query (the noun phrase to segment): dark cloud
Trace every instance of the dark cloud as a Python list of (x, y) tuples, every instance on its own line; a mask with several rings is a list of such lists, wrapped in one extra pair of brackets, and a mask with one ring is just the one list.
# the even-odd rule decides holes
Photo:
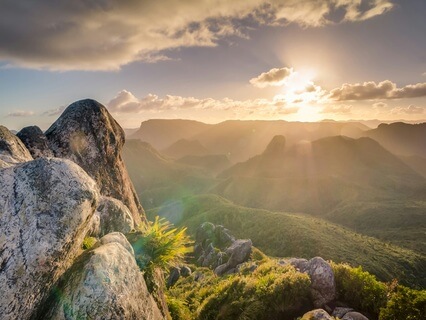
[(283, 25), (294, 23), (307, 27), (316, 27), (334, 23), (329, 17), (333, 11), (338, 10), (343, 13), (343, 21), (362, 21), (383, 13), (392, 8), (391, 0), (364, 0), (368, 5), (360, 6), (360, 0), (329, 0), (325, 1), (311, 0), (296, 1), (282, 0), (235, 0), (231, 1), (199, 0), (178, 1), (172, 0), (147, 0), (143, 1), (131, 0), (93, 0), (89, 1), (49, 0), (2, 0), (0, 14), (0, 61), (11, 65), (32, 68), (55, 70), (110, 70), (117, 69), (126, 64), (139, 60), (152, 62), (168, 58), (161, 51), (182, 47), (201, 46), (215, 46), (221, 38), (231, 36), (247, 37), (247, 30), (254, 25), (264, 24), (273, 25)]
[(340, 88), (336, 88), (330, 91), (328, 95), (329, 99), (338, 101), (355, 100), (366, 100), (389, 99), (414, 98), (426, 96), (426, 83), (419, 83), (412, 85), (408, 85), (401, 88), (397, 88), (396, 84), (388, 80), (386, 80), (379, 83), (372, 82), (368, 82), (352, 84), (343, 84)]

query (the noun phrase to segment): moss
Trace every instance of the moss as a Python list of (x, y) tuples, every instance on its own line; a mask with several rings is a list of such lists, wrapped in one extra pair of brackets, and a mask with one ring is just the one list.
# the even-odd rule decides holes
[(85, 237), (83, 241), (82, 248), (83, 250), (87, 250), (93, 247), (97, 241), (97, 239), (93, 237)]

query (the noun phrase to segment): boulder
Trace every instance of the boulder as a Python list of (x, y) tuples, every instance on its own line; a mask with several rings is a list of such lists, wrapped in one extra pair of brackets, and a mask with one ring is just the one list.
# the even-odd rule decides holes
[(167, 286), (168, 288), (174, 285), (179, 279), (181, 275), (180, 270), (181, 269), (177, 267), (173, 267), (170, 269), (170, 273), (167, 282)]
[[(196, 232), (196, 234), (195, 241), (203, 246), (212, 243), (214, 239), (215, 235), (215, 230), (216, 226), (212, 223), (208, 222), (205, 222), (199, 226)], [(206, 243), (207, 240), (210, 243)]]
[(342, 320), (367, 320), (369, 319), (360, 313), (358, 312), (354, 312), (352, 311), (347, 313), (343, 316)]
[(15, 164), (29, 161), (33, 160), (32, 156), (20, 139), (18, 138), (5, 127), (0, 125), (0, 168), (8, 167)]
[(140, 224), (142, 220), (146, 221), (145, 215), (127, 171), (121, 155), (121, 151), (125, 141), (125, 135), (123, 130), (103, 105), (94, 100), (86, 99), (71, 104), (62, 114), (59, 118), (45, 133), (51, 149), (56, 157), (70, 159), (82, 167), (98, 184), (101, 194), (122, 201), (129, 209), (135, 224)]
[(130, 243), (129, 243), (127, 239), (122, 233), (118, 232), (113, 232), (106, 235), (99, 240), (98, 244), (100, 245), (104, 245), (110, 243), (120, 243), (128, 252), (134, 256), (134, 250)]
[[(96, 184), (78, 165), (68, 160), (40, 158), (35, 160), (0, 170), (0, 314), (2, 319), (28, 319), (33, 311), (47, 295), (50, 288), (71, 264), (76, 256), (80, 253), (83, 240), (88, 228), (88, 224), (97, 206), (98, 193)], [(27, 151), (23, 151), (23, 155), (27, 154), (26, 160), (31, 157)], [(18, 143), (15, 147), (20, 148)]]
[(299, 258), (292, 258), (288, 260), (288, 264), (289, 263), (293, 266), (298, 270), (301, 272), (305, 272), (308, 268), (309, 263), (308, 260)]
[(48, 141), (42, 130), (37, 126), (28, 126), (19, 131), (16, 135), (22, 142), (27, 148), (34, 159), (41, 157), (53, 157), (53, 152), (49, 149)]
[(164, 319), (148, 290), (144, 278), (137, 265), (134, 257), (128, 250), (129, 243), (124, 247), (121, 240), (117, 242), (109, 242), (84, 253), (57, 283), (49, 298), (34, 318), (39, 320), (44, 319), (62, 320), (71, 319), (111, 320), (116, 319), (145, 319), (149, 320)]
[(336, 296), (336, 291), (334, 275), (333, 271), (329, 263), (320, 257), (316, 257), (309, 260), (306, 272), (309, 274), (311, 281), (311, 291), (313, 299), (313, 303), (316, 308), (321, 307), (334, 300)]
[(334, 320), (325, 310), (321, 309), (315, 309), (304, 314), (301, 320)]
[(333, 310), (332, 315), (333, 316), (339, 318), (343, 318), (344, 315), (349, 312), (353, 311), (355, 310), (351, 308), (341, 307), (337, 307)]
[(215, 239), (216, 245), (222, 248), (230, 245), (236, 240), (231, 234), (229, 230), (225, 228), (221, 225), (217, 225), (214, 230)]
[(192, 270), (187, 266), (184, 265), (180, 267), (180, 275), (183, 277), (187, 277), (191, 275), (192, 274)]
[(117, 232), (128, 233), (135, 228), (134, 220), (130, 211), (122, 202), (116, 199), (110, 197), (106, 197), (102, 196), (100, 200), (99, 205), (97, 209), (96, 215), (99, 215), (100, 224), (99, 229), (100, 237), (111, 232)]
[(225, 252), (229, 257), (227, 262), (215, 268), (214, 272), (218, 275), (225, 275), (228, 271), (233, 270), (231, 273), (234, 273), (238, 265), (248, 260), (250, 256), (252, 249), (252, 242), (250, 239), (246, 240), (240, 239), (234, 241), (231, 246), (227, 248)]

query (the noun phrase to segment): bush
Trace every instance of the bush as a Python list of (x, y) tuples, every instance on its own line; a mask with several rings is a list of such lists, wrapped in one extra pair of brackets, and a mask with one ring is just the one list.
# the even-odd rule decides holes
[(128, 234), (127, 236), (135, 252), (136, 260), (140, 269), (148, 273), (152, 273), (154, 268), (159, 268), (166, 272), (172, 266), (182, 263), (186, 254), (192, 251), (190, 246), (192, 242), (186, 232), (186, 228), (177, 229), (169, 222), (164, 219), (157, 216), (153, 222), (140, 226), (138, 231)]
[(84, 250), (85, 250), (89, 249), (93, 247), (97, 241), (97, 239), (93, 237), (85, 237), (83, 241), (82, 248)]
[(181, 300), (168, 296), (166, 296), (168, 308), (171, 316), (173, 320), (191, 320), (192, 318), (191, 313), (187, 305)]
[(337, 298), (348, 304), (353, 308), (360, 311), (366, 312), (377, 318), (381, 308), (386, 305), (388, 290), (386, 284), (381, 282), (377, 281), (375, 277), (367, 272), (363, 271), (361, 267), (353, 268), (348, 265), (331, 263), (332, 268), (335, 276), (337, 294)]
[(424, 289), (423, 291), (413, 290), (402, 286), (398, 286), (396, 291), (390, 295), (390, 299), (387, 303), (386, 307), (381, 309), (379, 320), (398, 320), (402, 319), (409, 320), (419, 320), (423, 319), (426, 314), (426, 292)]

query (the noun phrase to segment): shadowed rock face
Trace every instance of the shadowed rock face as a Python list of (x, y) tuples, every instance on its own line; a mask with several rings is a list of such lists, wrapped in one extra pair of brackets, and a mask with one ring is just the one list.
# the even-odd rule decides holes
[(55, 156), (72, 160), (83, 168), (98, 184), (102, 195), (108, 196), (122, 201), (129, 209), (136, 224), (146, 219), (141, 205), (138, 199), (121, 156), (121, 151), (125, 141), (125, 135), (123, 130), (103, 105), (94, 100), (88, 99), (74, 102), (64, 111), (60, 117), (46, 132), (49, 145)]
[(50, 288), (53, 284), (71, 264), (80, 251), (84, 236), (87, 232), (88, 223), (97, 206), (98, 193), (96, 184), (80, 167), (68, 160), (40, 158), (36, 160), (0, 170), (0, 316), (1, 320), (12, 319), (28, 319), (34, 310), (47, 295)]
[(18, 163), (25, 162), (33, 160), (33, 159), (30, 153), (22, 142), (4, 126), (0, 126), (0, 168), (7, 167)]
[(49, 149), (48, 141), (46, 137), (42, 131), (38, 126), (27, 126), (17, 133), (17, 137), (20, 139), (29, 151), (34, 159), (41, 157), (53, 157), (53, 152)]

